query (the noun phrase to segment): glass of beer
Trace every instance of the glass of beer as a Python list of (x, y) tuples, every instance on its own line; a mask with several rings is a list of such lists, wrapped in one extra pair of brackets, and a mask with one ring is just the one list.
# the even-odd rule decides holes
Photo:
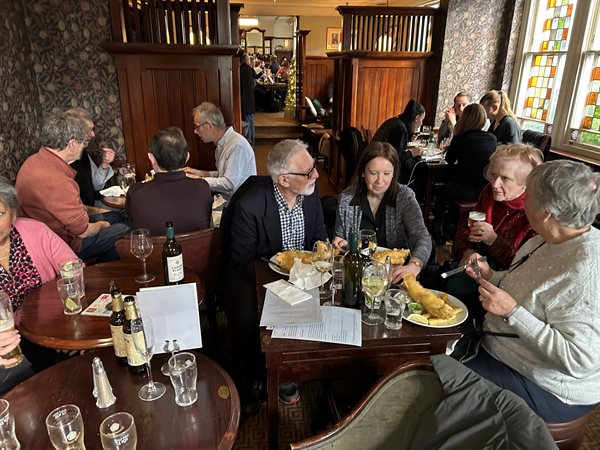
[(132, 415), (126, 412), (117, 412), (104, 419), (100, 426), (100, 433), (102, 446), (104, 450), (136, 450), (137, 444), (137, 433), (134, 419)]
[(53, 447), (57, 450), (85, 450), (84, 439), (84, 427), (82, 417), (79, 409), (76, 405), (68, 404), (59, 407), (50, 412), (46, 419), (46, 424), (49, 437)]
[[(0, 332), (11, 331), (15, 329), (12, 305), (9, 296), (4, 292), (0, 290)], [(1, 365), (5, 368), (10, 368), (15, 367), (23, 361), (23, 355), (19, 346), (17, 344), (17, 347), (4, 355), (1, 355), (3, 359), (9, 360), (10, 359), (15, 359), (16, 361), (8, 365)]]
[(0, 448), (8, 450), (13, 449), (20, 449), (20, 443), (19, 443), (15, 433), (15, 423), (14, 418), (10, 412), (9, 407), (10, 406), (8, 401), (0, 398)]
[(472, 227), (474, 222), (486, 221), (486, 215), (484, 212), (476, 211), (471, 211), (470, 213), (469, 211), (468, 222), (468, 227), (470, 228)]

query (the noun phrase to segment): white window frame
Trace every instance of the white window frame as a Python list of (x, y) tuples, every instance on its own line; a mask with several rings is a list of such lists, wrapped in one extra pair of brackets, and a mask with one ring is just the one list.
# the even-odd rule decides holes
[[(594, 39), (591, 35), (586, 39), (587, 30), (594, 30), (600, 15), (600, 0), (578, 0), (569, 32), (571, 36), (557, 102), (557, 107), (551, 129), (552, 143), (552, 148), (566, 154), (591, 160), (600, 164), (600, 147), (595, 146), (571, 140), (570, 125), (576, 103), (577, 88), (580, 84), (582, 76), (588, 77), (589, 73), (583, 74), (579, 72), (583, 62), (584, 52), (587, 48), (587, 39)], [(529, 81), (526, 79), (528, 71), (524, 66), (526, 59), (525, 48), (530, 49), (533, 38), (533, 34), (540, 31), (534, 29), (538, 2), (544, 2), (548, 0), (525, 0), (523, 12), (523, 18), (510, 92), (510, 97), (516, 111), (521, 109), (517, 102), (523, 102), (525, 97), (518, 89)], [(522, 120), (530, 120), (524, 117), (518, 118)], [(597, 14), (592, 14), (595, 10)]]

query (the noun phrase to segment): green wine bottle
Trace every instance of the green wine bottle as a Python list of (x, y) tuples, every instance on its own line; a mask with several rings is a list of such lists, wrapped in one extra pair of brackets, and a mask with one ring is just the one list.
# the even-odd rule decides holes
[(162, 253), (165, 283), (168, 285), (173, 285), (182, 283), (184, 277), (183, 258), (181, 245), (176, 241), (173, 223), (169, 221), (166, 224), (166, 242), (163, 244)]
[(344, 258), (344, 278), (343, 289), (344, 297), (343, 301), (345, 306), (353, 308), (360, 308), (362, 295), (361, 283), (364, 260), (358, 250), (358, 233), (351, 229), (349, 235), (349, 252)]

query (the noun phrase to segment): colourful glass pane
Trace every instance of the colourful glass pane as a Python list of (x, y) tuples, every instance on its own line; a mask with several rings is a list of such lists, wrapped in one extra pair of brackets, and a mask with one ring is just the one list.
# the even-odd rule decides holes
[(545, 12), (546, 18), (542, 23), (542, 39), (540, 47), (540, 51), (565, 51), (567, 48), (567, 41), (569, 34), (570, 23), (573, 12), (573, 4), (575, 0), (559, 0), (557, 1), (549, 0)]
[(595, 131), (600, 131), (600, 80), (600, 66), (598, 66), (591, 69), (591, 81), (588, 92), (585, 98), (584, 114), (582, 119), (581, 126), (582, 129), (589, 129)]
[(524, 117), (539, 120), (546, 120), (549, 111), (550, 103), (550, 99), (557, 69), (554, 63), (558, 63), (558, 59), (554, 56), (550, 55), (537, 55), (533, 57), (529, 74), (527, 94), (524, 103)]

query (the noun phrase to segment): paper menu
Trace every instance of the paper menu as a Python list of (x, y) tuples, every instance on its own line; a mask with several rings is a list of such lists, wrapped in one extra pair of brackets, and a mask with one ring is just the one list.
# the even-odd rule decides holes
[(179, 345), (182, 350), (201, 348), (202, 343), (196, 284), (191, 283), (177, 285), (143, 288), (137, 293), (137, 303), (141, 314), (150, 316), (154, 325), (155, 345), (154, 354), (165, 353), (162, 349), (166, 340), (177, 339)]
[(103, 317), (109, 317), (112, 313), (112, 298), (110, 294), (101, 294), (101, 295), (80, 314), (83, 315), (96, 316)]
[(321, 321), (321, 311), (319, 305), (319, 295), (317, 290), (310, 291), (311, 298), (303, 302), (293, 305), (291, 305), (275, 295), (272, 291), (266, 289), (265, 299), (262, 313), (260, 321), (260, 326), (268, 326), (292, 324), (296, 324), (317, 323)]
[(361, 311), (354, 309), (339, 307), (320, 306), (321, 311), (322, 321), (318, 323), (295, 325), (274, 326), (271, 336), (273, 338), (281, 338), (306, 340), (344, 344), (358, 346), (362, 346), (362, 334)]

